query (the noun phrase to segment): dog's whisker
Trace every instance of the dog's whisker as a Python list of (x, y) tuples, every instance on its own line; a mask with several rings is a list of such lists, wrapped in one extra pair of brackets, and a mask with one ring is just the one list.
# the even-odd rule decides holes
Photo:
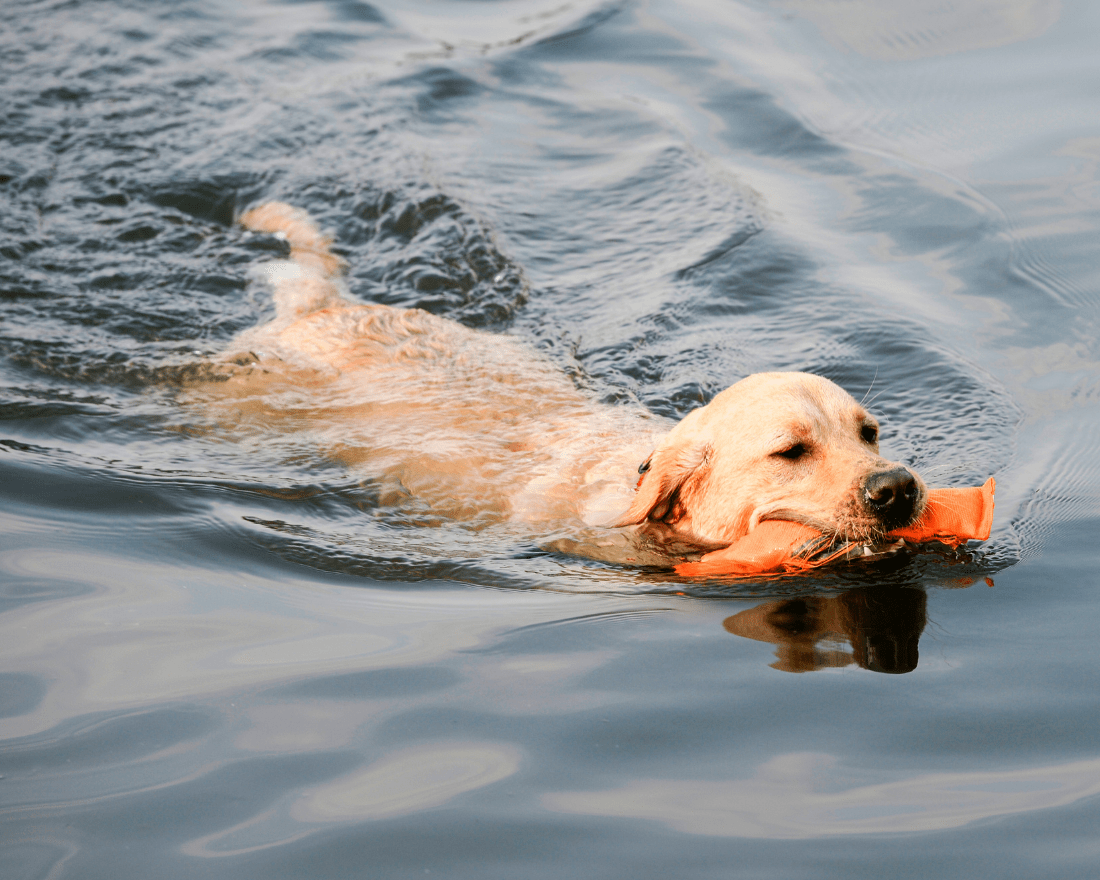
[(933, 464), (929, 465), (921, 465), (921, 472), (925, 475), (942, 472), (954, 468), (954, 465), (942, 464)]
[(870, 405), (866, 401), (877, 379), (878, 367), (876, 366), (873, 378), (867, 390), (860, 401), (860, 405), (866, 408)]
[(965, 472), (965, 468), (953, 465), (934, 465), (930, 466), (923, 466), (919, 469), (925, 478), (934, 477), (942, 474), (955, 473), (961, 473)]
[(882, 389), (871, 398), (865, 404), (861, 404), (865, 407), (863, 408), (870, 410), (870, 408), (874, 402), (876, 400), (884, 393), (886, 389)]
[(964, 509), (966, 505), (946, 499), (937, 499), (929, 497), (926, 502), (926, 509), (957, 510)]

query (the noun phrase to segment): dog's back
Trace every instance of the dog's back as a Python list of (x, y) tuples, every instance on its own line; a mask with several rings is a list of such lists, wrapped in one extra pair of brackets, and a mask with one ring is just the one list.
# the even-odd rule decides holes
[(276, 317), (239, 335), (227, 360), (238, 365), (228, 380), (206, 389), (207, 401), (229, 419), (244, 417), (268, 429), (307, 430), (322, 451), (388, 487), (386, 495), (474, 525), (512, 518), (546, 525), (576, 519), (594, 526), (610, 524), (630, 502), (631, 474), (671, 425), (636, 408), (600, 406), (578, 390), (569, 378), (542, 355), (511, 336), (474, 330), (424, 311), (352, 302), (342, 281), (343, 261), (329, 250), (330, 243), (305, 212), (281, 203), (270, 203), (241, 216), (245, 227), (286, 239), (291, 259), (268, 264), (261, 270), (272, 288)]

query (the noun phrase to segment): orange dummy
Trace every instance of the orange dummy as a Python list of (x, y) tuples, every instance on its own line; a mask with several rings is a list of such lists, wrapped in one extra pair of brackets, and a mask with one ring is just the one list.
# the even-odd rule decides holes
[[(775, 572), (794, 572), (812, 569), (834, 561), (878, 555), (867, 542), (851, 542), (824, 535), (813, 527), (789, 521), (770, 520), (762, 522), (750, 533), (726, 548), (705, 554), (699, 561), (677, 564), (675, 571), (682, 576), (749, 576)], [(969, 540), (987, 540), (990, 534), (994, 507), (995, 480), (991, 477), (982, 487), (930, 489), (924, 513), (915, 524), (889, 532), (886, 540), (902, 539), (916, 543), (937, 541), (955, 547)]]

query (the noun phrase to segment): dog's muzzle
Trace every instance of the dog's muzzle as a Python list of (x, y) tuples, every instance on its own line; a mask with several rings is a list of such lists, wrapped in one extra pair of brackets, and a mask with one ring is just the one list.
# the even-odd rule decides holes
[(870, 474), (866, 479), (863, 487), (864, 499), (868, 509), (882, 524), (888, 530), (909, 524), (914, 517), (918, 500), (920, 496), (920, 488), (915, 476), (908, 468), (898, 467), (890, 470)]

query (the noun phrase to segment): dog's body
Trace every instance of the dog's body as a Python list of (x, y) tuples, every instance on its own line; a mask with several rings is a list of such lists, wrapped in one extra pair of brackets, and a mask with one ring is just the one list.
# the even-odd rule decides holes
[(422, 311), (353, 303), (346, 297), (339, 277), (342, 263), (305, 213), (275, 202), (244, 214), (243, 225), (287, 238), (292, 260), (269, 267), (277, 313), (274, 319), (239, 336), (233, 359), (242, 366), (221, 389), (220, 399), (245, 415), (252, 409), (267, 423), (278, 417), (307, 432), (343, 462), (365, 467), (379, 483), (444, 517), (478, 523), (508, 519), (538, 525), (541, 532), (559, 523), (578, 522), (594, 527), (650, 525), (700, 547), (728, 546), (764, 519), (791, 519), (854, 537), (873, 538), (920, 515), (926, 489), (915, 474), (878, 456), (876, 422), (855, 400), (829, 380), (803, 373), (760, 373), (739, 382), (676, 425), (635, 408), (603, 406), (589, 399), (546, 360), (510, 336), (475, 331)]

